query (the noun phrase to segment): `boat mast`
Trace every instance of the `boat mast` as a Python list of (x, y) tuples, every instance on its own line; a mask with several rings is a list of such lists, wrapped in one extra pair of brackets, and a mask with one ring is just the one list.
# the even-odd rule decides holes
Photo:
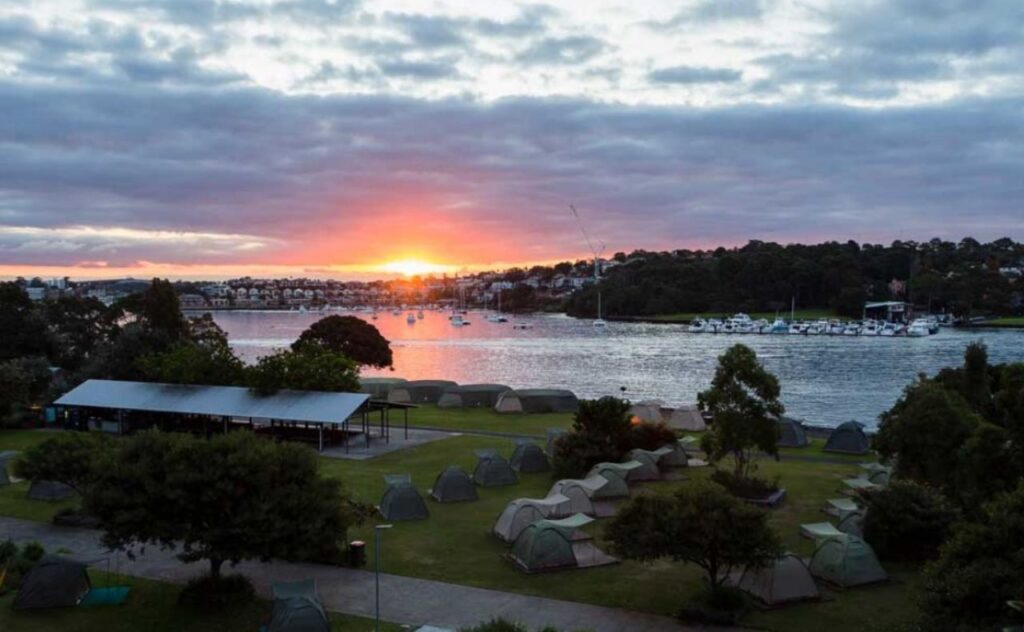
[(586, 242), (594, 257), (594, 276), (598, 299), (597, 308), (597, 320), (601, 320), (601, 293), (599, 285), (600, 281), (600, 257), (606, 247), (603, 242), (598, 242), (598, 247), (595, 246), (586, 230), (575, 206), (571, 203), (569, 207), (584, 237)]

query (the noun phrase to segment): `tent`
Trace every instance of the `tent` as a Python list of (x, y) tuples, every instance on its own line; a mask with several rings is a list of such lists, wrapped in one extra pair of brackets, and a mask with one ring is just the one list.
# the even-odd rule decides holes
[(272, 589), (274, 599), (270, 623), (266, 628), (267, 632), (329, 632), (331, 627), (321, 601), (316, 593), (314, 580), (306, 580), (295, 582), (273, 582)]
[(15, 609), (38, 609), (77, 606), (89, 591), (91, 586), (85, 564), (56, 555), (44, 555), (23, 578), (13, 604)]
[(860, 477), (843, 479), (843, 483), (848, 488), (850, 492), (865, 491), (873, 491), (881, 488), (884, 486), (871, 481), (867, 478), (862, 476)]
[(543, 450), (535, 443), (529, 440), (517, 440), (510, 462), (512, 468), (521, 473), (535, 473), (548, 471), (550, 467), (547, 456)]
[(838, 530), (843, 533), (861, 538), (863, 538), (863, 532), (864, 522), (866, 515), (866, 509), (848, 513), (841, 518), (837, 526)]
[(826, 501), (825, 513), (840, 518), (844, 517), (847, 513), (860, 511), (860, 506), (854, 500), (847, 498), (837, 498), (835, 499), (830, 499)]
[(388, 401), (394, 403), (431, 404), (437, 404), (446, 389), (457, 386), (455, 382), (444, 380), (416, 380), (394, 385), (388, 393)]
[(11, 483), (10, 477), (7, 470), (7, 463), (17, 456), (18, 452), (14, 451), (2, 451), (0, 454), (0, 487), (8, 485)]
[(820, 522), (818, 523), (807, 523), (799, 525), (799, 531), (801, 536), (813, 540), (818, 540), (844, 534), (830, 522)]
[(659, 454), (658, 465), (660, 469), (666, 469), (687, 467), (689, 459), (688, 455), (682, 443), (676, 441), (653, 452)]
[(478, 499), (477, 491), (468, 473), (459, 466), (450, 465), (438, 475), (429, 493), (437, 502), (449, 502), (474, 501)]
[(778, 418), (777, 422), (778, 428), (778, 435), (777, 446), (782, 447), (798, 448), (808, 446), (809, 442), (803, 424), (799, 421), (791, 417), (783, 416)]
[(628, 482), (655, 481), (661, 479), (661, 473), (658, 464), (661, 453), (639, 449), (634, 449), (629, 454), (630, 459), (641, 464), (641, 467), (636, 468), (629, 472), (627, 479)]
[(856, 454), (867, 454), (870, 450), (870, 444), (868, 438), (863, 429), (863, 424), (855, 421), (850, 421), (839, 425), (831, 432), (823, 450), (829, 452)]
[(594, 516), (597, 512), (594, 502), (595, 495), (609, 483), (606, 478), (599, 476), (595, 476), (585, 479), (563, 479), (556, 482), (548, 492), (548, 496), (563, 495), (569, 499), (569, 513), (579, 513)]
[(411, 482), (411, 478), (407, 475), (386, 475), (385, 480), (387, 484), (387, 488), (379, 506), (380, 513), (387, 520), (396, 521), (417, 520), (429, 518), (429, 512), (423, 499), (419, 492)]
[(388, 399), (389, 394), (392, 389), (400, 385), (407, 383), (407, 380), (402, 378), (376, 377), (360, 377), (360, 392), (369, 394), (374, 399)]
[(879, 563), (872, 548), (860, 537), (844, 534), (829, 537), (818, 541), (816, 549), (810, 560), (809, 567), (812, 575), (832, 584), (842, 587), (850, 587), (882, 581), (888, 578), (886, 573)]
[(588, 480), (596, 475), (607, 479), (607, 484), (594, 493), (592, 499), (608, 499), (628, 497), (629, 493), (628, 480), (629, 472), (643, 465), (635, 461), (624, 463), (600, 463), (592, 467), (587, 476)]
[(545, 449), (546, 454), (550, 457), (554, 457), (555, 449), (555, 445), (558, 439), (564, 435), (569, 434), (567, 430), (560, 428), (548, 428), (546, 431), (547, 441)]
[(491, 408), (495, 406), (500, 395), (512, 389), (508, 386), (499, 384), (467, 384), (465, 385), (453, 386), (446, 389), (437, 403), (440, 408)]
[(706, 430), (707, 426), (706, 422), (699, 408), (695, 405), (681, 406), (673, 410), (669, 417), (668, 423), (670, 427), (678, 430), (693, 431), (702, 431)]
[(486, 487), (513, 485), (518, 483), (518, 477), (508, 461), (499, 455), (495, 450), (485, 449), (474, 451), (478, 459), (473, 475), (473, 481), (478, 485)]
[(799, 557), (790, 553), (786, 553), (777, 559), (772, 566), (732, 573), (727, 579), (727, 583), (745, 592), (766, 605), (773, 606), (797, 601), (819, 599), (820, 595), (817, 585), (807, 567)]
[[(884, 465), (878, 462), (870, 462), (866, 463), (860, 463), (859, 467), (867, 472), (869, 476), (872, 474), (879, 472), (884, 472), (890, 474), (893, 472), (893, 467), (888, 465)], [(1, 454), (0, 458), (2, 458)]]
[(561, 520), (539, 520), (526, 527), (514, 541), (509, 558), (521, 570), (528, 573), (597, 566), (615, 563), (616, 559), (597, 549), (579, 529), (594, 520), (581, 514), (577, 514)]
[(556, 389), (521, 389), (507, 391), (500, 395), (494, 407), (498, 413), (530, 413), (575, 412), (578, 407), (578, 399), (571, 391)]
[(74, 489), (67, 485), (56, 481), (33, 480), (27, 494), (28, 498), (34, 500), (57, 501), (69, 498), (75, 494)]
[(884, 487), (888, 485), (891, 479), (891, 472), (884, 470), (878, 470), (873, 472), (869, 472), (866, 477), (871, 483)]
[(663, 421), (663, 415), (661, 409), (663, 403), (659, 400), (647, 400), (631, 405), (627, 413), (631, 420), (654, 423)]
[(547, 518), (558, 518), (570, 515), (571, 500), (563, 495), (558, 494), (542, 499), (519, 498), (510, 502), (498, 517), (492, 529), (493, 533), (499, 538), (507, 542), (513, 542), (526, 527), (535, 522)]

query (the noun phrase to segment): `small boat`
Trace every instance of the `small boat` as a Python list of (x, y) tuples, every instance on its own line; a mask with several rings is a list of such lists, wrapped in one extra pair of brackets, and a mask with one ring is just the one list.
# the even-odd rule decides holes
[(461, 315), (456, 314), (452, 316), (451, 315), (450, 320), (451, 324), (456, 327), (460, 327), (465, 326), (469, 324), (469, 322), (463, 319)]
[(796, 335), (806, 335), (808, 332), (808, 324), (804, 323), (793, 323), (789, 325), (788, 330), (789, 334)]
[(721, 320), (714, 318), (707, 320), (706, 326), (706, 330), (710, 333), (720, 333), (722, 330), (724, 324)]
[(417, 320), (415, 314), (414, 314), (410, 312), (407, 316), (406, 321), (409, 324), (415, 324)]
[(517, 322), (512, 325), (513, 329), (527, 330), (533, 328), (533, 324), (522, 322)]
[(928, 323), (919, 319), (912, 322), (905, 332), (908, 337), (926, 337), (932, 334), (929, 329)]
[(693, 333), (702, 333), (706, 332), (708, 326), (707, 322), (700, 318), (695, 318), (690, 324), (688, 328), (688, 332)]
[(859, 334), (866, 336), (878, 336), (880, 333), (880, 329), (881, 329), (877, 323), (873, 321), (865, 321), (862, 326)]
[(486, 317), (486, 321), (494, 323), (503, 323), (508, 322), (508, 318), (499, 313), (495, 314), (492, 314)]
[(598, 318), (593, 321), (592, 324), (593, 327), (606, 327), (607, 323), (604, 319)]
[(399, 309), (393, 309), (391, 313), (393, 314), (391, 315), (400, 316), (401, 314), (401, 310)]
[(851, 322), (846, 325), (843, 329), (843, 335), (848, 336), (855, 336), (860, 335), (861, 331), (861, 325)]
[(844, 324), (840, 321), (836, 320), (830, 322), (827, 333), (830, 335), (843, 335), (845, 332), (845, 328)]
[(789, 333), (789, 327), (784, 320), (777, 318), (767, 327), (765, 333), (772, 334), (785, 334)]
[(767, 330), (770, 326), (766, 319), (759, 319), (753, 322), (753, 333), (768, 333)]
[(421, 320), (424, 318), (424, 314), (423, 310), (419, 310), (416, 315), (416, 318), (420, 320)]

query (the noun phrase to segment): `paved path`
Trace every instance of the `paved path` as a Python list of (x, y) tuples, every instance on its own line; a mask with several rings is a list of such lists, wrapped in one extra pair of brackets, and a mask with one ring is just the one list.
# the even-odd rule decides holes
[[(682, 632), (708, 629), (725, 632), (725, 628), (686, 627), (670, 618), (590, 605), (469, 587), (421, 579), (381, 574), (382, 618), (389, 621), (415, 625), (430, 624), (455, 628), (477, 624), (483, 620), (501, 616), (524, 623), (534, 628), (551, 625), (563, 630), (583, 629), (598, 632)], [(270, 596), (270, 581), (316, 578), (319, 592), (329, 610), (368, 617), (374, 615), (374, 574), (368, 571), (321, 565), (273, 562), (269, 563), (243, 563), (235, 569), (250, 578), (260, 595)], [(0, 516), (0, 537), (18, 542), (39, 541), (49, 552), (67, 548), (70, 556), (86, 561), (109, 557), (96, 530), (62, 527)], [(181, 564), (170, 552), (149, 548), (133, 562), (120, 556), (120, 572), (134, 576), (183, 584), (206, 566)], [(572, 572), (565, 573), (565, 581), (573, 581)], [(105, 569), (106, 561), (93, 564)]]

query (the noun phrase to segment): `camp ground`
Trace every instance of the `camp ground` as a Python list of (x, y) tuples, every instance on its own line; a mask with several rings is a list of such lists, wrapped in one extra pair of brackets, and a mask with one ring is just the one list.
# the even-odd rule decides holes
[(528, 439), (521, 439), (516, 441), (516, 445), (509, 463), (515, 471), (522, 473), (535, 473), (544, 472), (550, 470), (550, 464), (547, 456), (540, 446)]
[(651, 400), (647, 401), (642, 401), (631, 405), (626, 414), (633, 420), (639, 422), (648, 422), (653, 423), (663, 421), (662, 407), (664, 402), (657, 400)]
[(518, 478), (510, 463), (493, 449), (481, 449), (473, 451), (478, 459), (473, 474), (474, 483), (482, 487), (494, 487), (518, 484)]
[(421, 520), (429, 517), (429, 512), (423, 498), (413, 484), (409, 475), (405, 474), (385, 475), (385, 480), (387, 487), (378, 507), (380, 513), (387, 520), (396, 521)]
[(660, 470), (683, 468), (687, 467), (689, 463), (689, 458), (686, 450), (681, 443), (677, 441), (652, 452), (657, 456), (657, 464)]
[(27, 497), (32, 500), (53, 501), (57, 501), (70, 498), (75, 495), (74, 489), (65, 484), (53, 481), (41, 480), (33, 481), (27, 493)]
[(546, 518), (560, 518), (570, 515), (571, 502), (569, 498), (560, 494), (555, 494), (542, 499), (522, 498), (511, 501), (505, 508), (496, 520), (492, 529), (492, 533), (505, 542), (513, 542), (526, 527), (533, 523)]
[(865, 476), (857, 476), (859, 477), (847, 478), (842, 480), (843, 485), (847, 488), (843, 493), (854, 494), (860, 491), (872, 491), (883, 488), (884, 485), (873, 482)]
[(828, 514), (838, 518), (842, 517), (848, 513), (860, 511), (861, 507), (855, 501), (849, 498), (833, 498), (827, 500), (823, 511)]
[(674, 429), (692, 432), (700, 432), (706, 430), (707, 426), (706, 421), (698, 407), (693, 405), (679, 407), (673, 410), (668, 416), (668, 425)]
[(560, 428), (548, 428), (546, 431), (546, 439), (545, 452), (550, 458), (554, 457), (555, 449), (555, 445), (558, 439), (568, 433), (566, 429)]
[(728, 584), (744, 591), (766, 606), (773, 607), (800, 601), (820, 599), (821, 594), (817, 585), (806, 564), (797, 556), (791, 553), (786, 553), (766, 568), (748, 569), (731, 573), (726, 580)]
[(361, 392), (368, 394), (374, 399), (383, 400), (387, 400), (391, 390), (396, 387), (409, 381), (403, 378), (375, 377), (361, 377), (360, 382)]
[(619, 560), (596, 548), (581, 528), (594, 520), (579, 513), (560, 520), (538, 520), (526, 527), (515, 539), (508, 557), (521, 571), (528, 573), (535, 573), (578, 568), (588, 568), (613, 564)]
[(457, 465), (450, 465), (438, 475), (428, 494), (435, 500), (442, 503), (472, 501), (479, 500), (476, 487), (468, 473)]

